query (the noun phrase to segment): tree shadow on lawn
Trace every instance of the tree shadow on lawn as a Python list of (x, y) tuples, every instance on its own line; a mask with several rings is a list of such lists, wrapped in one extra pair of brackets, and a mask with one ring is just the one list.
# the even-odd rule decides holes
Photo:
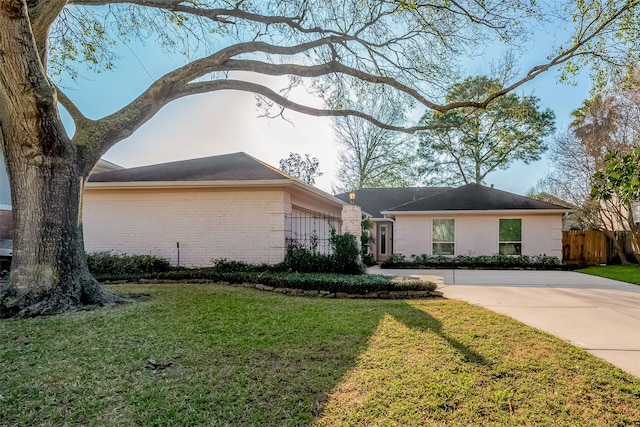
[[(417, 407), (433, 407), (434, 411), (450, 410), (457, 405), (457, 396), (450, 390), (462, 387), (470, 372), (486, 371), (491, 362), (481, 353), (455, 336), (462, 333), (461, 338), (473, 337), (474, 333), (467, 335), (467, 331), (460, 331), (456, 325), (449, 332), (442, 321), (448, 318), (455, 317), (456, 313), (449, 310), (449, 305), (467, 304), (439, 299), (426, 300), (410, 300), (386, 305), (377, 313), (378, 325), (371, 333), (365, 346), (360, 346), (358, 355), (324, 401), (322, 411), (315, 419), (316, 425), (368, 425), (375, 420), (382, 421), (380, 425), (390, 425), (419, 422), (420, 417), (417, 413)], [(416, 413), (403, 421), (403, 415), (396, 419), (395, 411)], [(457, 373), (465, 373), (464, 378), (458, 379)]]
[(389, 314), (410, 329), (426, 333), (434, 334), (445, 341), (454, 350), (460, 355), (463, 361), (480, 365), (488, 365), (487, 360), (479, 353), (450, 335), (442, 328), (442, 322), (437, 319), (425, 311), (414, 306), (411, 302), (407, 302), (406, 305), (397, 310), (390, 310)]
[[(27, 424), (101, 423), (116, 412), (121, 423), (138, 425), (308, 425), (320, 416), (332, 392), (361, 361), (362, 355), (371, 350), (372, 341), (377, 338), (381, 327), (390, 317), (404, 327), (396, 328), (400, 337), (408, 331), (431, 334), (465, 361), (476, 364), (486, 363), (483, 357), (443, 331), (441, 322), (426, 312), (400, 300), (329, 300), (317, 298), (294, 298), (231, 287), (182, 285), (178, 288), (152, 286), (130, 289), (135, 293), (152, 293), (152, 299), (111, 310), (101, 310), (51, 318), (11, 321), (0, 328), (0, 362), (11, 364), (12, 370), (0, 374), (0, 393), (4, 398), (0, 417), (8, 423)], [(158, 372), (147, 368), (150, 359), (171, 367)], [(56, 363), (41, 363), (43, 357)]]
[[(273, 334), (263, 330), (263, 325), (273, 322), (273, 318), (256, 316), (253, 333), (259, 337), (255, 347), (246, 356), (227, 354), (218, 361), (223, 365), (238, 367), (228, 372), (224, 381), (231, 384), (246, 380), (247, 375), (252, 377), (249, 396), (236, 396), (235, 401), (244, 401), (245, 412), (234, 419), (223, 420), (235, 425), (250, 424), (257, 421), (262, 425), (295, 425), (312, 423), (321, 416), (334, 390), (338, 388), (351, 371), (359, 367), (365, 353), (378, 351), (376, 345), (389, 346), (392, 356), (401, 358), (403, 354), (402, 343), (407, 330), (421, 341), (427, 335), (438, 342), (452, 358), (475, 365), (487, 364), (485, 358), (476, 351), (448, 334), (439, 320), (428, 313), (404, 301), (336, 300), (325, 301), (294, 298), (283, 302), (299, 303), (298, 314), (282, 320), (298, 326), (282, 333)], [(400, 336), (398, 340), (384, 335), (390, 320), (397, 323), (399, 327), (391, 326), (392, 333)], [(313, 318), (313, 322), (297, 322), (298, 316)], [(394, 369), (402, 370), (403, 360), (397, 359)], [(312, 307), (322, 303), (324, 307)], [(376, 386), (385, 388), (385, 383)]]

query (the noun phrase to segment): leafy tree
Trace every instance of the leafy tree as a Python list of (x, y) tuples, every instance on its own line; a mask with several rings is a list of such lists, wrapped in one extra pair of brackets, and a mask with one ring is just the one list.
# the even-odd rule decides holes
[[(486, 175), (494, 171), (507, 168), (516, 161), (522, 161), (526, 164), (540, 159), (541, 155), (547, 148), (542, 139), (554, 130), (554, 113), (550, 110), (540, 111), (537, 98), (530, 96), (519, 96), (515, 94), (508, 94), (490, 103), (486, 109), (462, 108), (445, 112), (429, 111), (422, 118), (423, 124), (429, 129), (420, 133), (420, 152), (427, 170), (431, 170), (431, 182), (437, 182), (441, 184), (483, 183)], [(472, 77), (454, 85), (448, 93), (446, 99), (450, 103), (473, 99), (484, 99), (487, 95), (501, 90), (502, 86), (499, 81), (483, 77)]]
[[(626, 154), (622, 154), (612, 151), (605, 156), (603, 169), (594, 173), (591, 195), (598, 201), (604, 204), (610, 211), (612, 218), (604, 218), (615, 223), (607, 224), (610, 229), (617, 228), (629, 232), (632, 247), (636, 262), (640, 264), (640, 219), (634, 211), (640, 201), (640, 148), (636, 148)], [(620, 258), (624, 264), (626, 260), (624, 256)]]
[[(335, 119), (333, 126), (340, 148), (337, 174), (340, 180), (333, 190), (337, 193), (363, 188), (392, 187), (404, 187), (413, 185), (419, 180), (416, 165), (415, 140), (413, 136), (384, 129), (360, 117), (348, 116)], [(405, 110), (408, 104), (404, 104), (397, 100), (385, 101), (383, 96), (364, 95), (357, 100), (361, 110), (390, 124), (401, 125), (405, 120)]]
[(640, 201), (640, 148), (636, 148), (626, 154), (622, 155), (616, 152), (610, 152), (605, 157), (605, 164), (603, 170), (597, 172), (594, 176), (594, 183), (591, 194), (596, 197), (602, 200), (610, 200), (615, 198), (622, 203), (631, 203)]
[[(90, 276), (84, 255), (80, 209), (83, 187), (93, 166), (106, 151), (136, 131), (169, 102), (189, 95), (229, 90), (255, 93), (268, 116), (289, 109), (312, 115), (364, 117), (384, 128), (414, 132), (422, 126), (387, 124), (356, 109), (339, 108), (356, 81), (368, 87), (385, 86), (395, 95), (409, 97), (428, 109), (444, 112), (455, 107), (484, 107), (551, 68), (569, 64), (572, 58), (587, 58), (592, 51), (612, 64), (612, 48), (632, 45), (638, 37), (619, 38), (618, 34), (631, 34), (638, 1), (611, 2), (581, 1), (564, 20), (576, 30), (567, 43), (551, 53), (550, 58), (486, 98), (439, 104), (439, 90), (458, 74), (455, 69), (456, 59), (496, 40), (517, 44), (528, 34), (528, 25), (542, 13), (531, 0), (501, 0), (422, 3), (385, 1), (337, 0), (308, 1), (258, 0), (229, 1), (115, 0), (0, 0), (0, 139), (11, 186), (14, 223), (14, 255), (9, 285), (0, 289), (0, 316), (49, 314), (90, 305), (111, 305), (120, 299), (104, 289)], [(154, 40), (169, 54), (184, 53), (188, 61), (154, 80), (125, 106), (103, 117), (89, 118), (73, 100), (73, 92), (65, 93), (57, 83), (59, 72), (79, 77), (83, 67), (89, 73), (115, 68), (118, 58), (113, 46), (124, 46), (133, 39)], [(287, 97), (290, 88), (304, 83), (327, 103), (327, 108), (310, 107)], [(266, 86), (264, 76), (288, 76), (290, 84), (278, 91)], [(74, 121), (74, 132), (69, 134), (60, 117), (61, 105)], [(631, 48), (622, 60), (638, 63)]]
[(305, 154), (304, 160), (300, 154), (291, 152), (288, 158), (280, 160), (279, 164), (281, 170), (309, 184), (315, 184), (315, 179), (323, 175), (323, 173), (318, 171), (319, 165), (319, 160), (315, 157), (311, 158), (309, 154)]
[(573, 221), (579, 228), (600, 230), (608, 236), (622, 263), (627, 263), (626, 255), (617, 231), (634, 229), (635, 225), (629, 223), (629, 199), (617, 196), (611, 187), (605, 193), (603, 177), (608, 176), (606, 172), (615, 159), (610, 153), (615, 153), (623, 158), (633, 152), (640, 142), (640, 101), (636, 89), (628, 87), (597, 95), (583, 102), (582, 106), (572, 113), (574, 118), (567, 132), (561, 133), (554, 138), (550, 151), (551, 171), (538, 185), (540, 189), (569, 202), (577, 208)]

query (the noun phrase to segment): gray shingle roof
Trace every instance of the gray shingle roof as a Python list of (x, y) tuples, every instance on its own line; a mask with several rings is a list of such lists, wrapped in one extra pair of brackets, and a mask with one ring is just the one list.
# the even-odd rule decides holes
[[(455, 211), (475, 210), (479, 211), (494, 210), (538, 210), (542, 209), (557, 210), (567, 210), (564, 206), (533, 199), (493, 188), (477, 184), (469, 184), (457, 188), (445, 187), (380, 188), (368, 188), (356, 190), (355, 203), (375, 218), (384, 218), (382, 211), (394, 212)], [(349, 204), (349, 193), (342, 193), (335, 196)]]
[[(356, 195), (355, 204), (359, 205), (364, 211), (370, 214), (375, 218), (383, 218), (382, 211), (386, 209), (429, 196), (451, 189), (450, 187), (408, 187), (406, 188), (365, 188), (354, 191)], [(335, 197), (349, 203), (349, 192), (336, 195)]]
[(566, 207), (526, 197), (477, 184), (470, 184), (445, 191), (410, 202), (385, 209), (386, 211), (395, 212), (438, 211), (495, 210), (567, 210)]
[(154, 181), (158, 182), (177, 181), (228, 181), (263, 180), (276, 180), (291, 179), (291, 177), (243, 152), (230, 154), (145, 166), (93, 174), (88, 181), (95, 182), (149, 182)]

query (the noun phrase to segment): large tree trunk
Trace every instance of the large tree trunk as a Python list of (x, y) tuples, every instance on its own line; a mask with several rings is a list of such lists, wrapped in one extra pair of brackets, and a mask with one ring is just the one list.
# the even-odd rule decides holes
[(64, 6), (65, 1), (43, 3), (40, 16), (45, 22), (39, 33), (33, 34), (26, 1), (0, 0), (0, 132), (0, 143), (3, 149), (12, 193), (14, 250), (9, 284), (0, 288), (0, 317), (42, 315), (77, 309), (89, 305), (112, 305), (120, 299), (103, 289), (89, 273), (84, 253), (80, 215), (80, 205), (83, 183), (97, 154), (90, 153), (85, 145), (72, 143), (62, 125), (57, 105), (57, 91), (45, 73), (45, 59), (38, 54), (38, 38), (42, 47), (45, 43), (48, 25), (53, 18), (47, 19), (48, 6), (52, 5), (54, 12)]
[(89, 305), (113, 305), (121, 299), (103, 289), (89, 273), (86, 262), (82, 235), (81, 214), (81, 201), (84, 178), (73, 153), (41, 154), (34, 156), (24, 152), (18, 144), (10, 148), (7, 143), (5, 153), (7, 168), (11, 182), (14, 225), (14, 250), (9, 287), (4, 290), (4, 300), (0, 308), (0, 317), (44, 315), (79, 309)]

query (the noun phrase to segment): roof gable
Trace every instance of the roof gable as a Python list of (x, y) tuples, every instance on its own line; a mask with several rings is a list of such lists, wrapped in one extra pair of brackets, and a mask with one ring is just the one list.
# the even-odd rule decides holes
[(289, 176), (243, 152), (186, 160), (118, 170), (93, 174), (90, 178), (89, 182), (156, 182), (179, 181), (251, 181), (294, 179)]
[(532, 210), (567, 210), (566, 207), (526, 197), (478, 184), (473, 183), (442, 192), (390, 208), (386, 209), (386, 212), (409, 212), (432, 211), (467, 211)]
[[(363, 211), (369, 213), (375, 218), (383, 218), (381, 211), (429, 196), (437, 194), (450, 189), (450, 187), (403, 187), (399, 188), (366, 188), (355, 190), (354, 192), (356, 196), (355, 203), (361, 207)], [(345, 202), (349, 203), (349, 192), (345, 192), (334, 196)]]

